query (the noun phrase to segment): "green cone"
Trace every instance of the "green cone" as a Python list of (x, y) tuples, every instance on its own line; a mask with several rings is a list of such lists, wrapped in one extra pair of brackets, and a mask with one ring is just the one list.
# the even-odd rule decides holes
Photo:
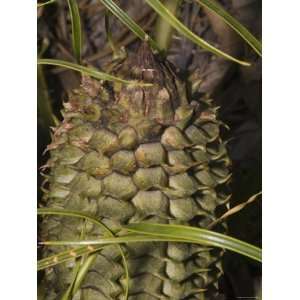
[[(88, 77), (83, 78), (81, 87), (70, 95), (63, 111), (63, 121), (54, 131), (52, 142), (48, 147), (51, 157), (47, 164), (49, 171), (46, 178), (44, 202), (46, 207), (76, 210), (94, 215), (114, 231), (119, 230), (121, 225), (133, 222), (151, 222), (190, 225), (205, 228), (212, 222), (229, 198), (227, 185), (230, 175), (228, 168), (230, 163), (225, 147), (219, 136), (220, 123), (216, 118), (216, 109), (209, 100), (204, 99), (189, 103), (168, 62), (163, 62), (154, 57), (147, 45), (143, 44), (137, 53), (121, 64), (114, 72), (120, 76), (154, 84), (152, 86), (104, 85)], [(155, 242), (129, 244), (124, 247), (129, 267), (129, 300), (173, 300), (214, 298), (217, 293), (218, 279), (222, 272), (220, 264), (221, 251), (192, 244)], [(125, 275), (120, 254), (116, 246), (109, 246), (100, 251), (73, 299), (92, 300), (124, 299), (124, 283)], [(83, 232), (86, 239), (99, 238), (103, 233), (99, 227), (75, 218), (48, 216), (43, 218), (40, 231), (43, 240), (78, 240)], [(61, 264), (46, 270), (44, 278), (45, 300), (60, 299), (72, 281), (74, 262)], [(64, 247), (44, 247), (43, 256), (62, 251)]]

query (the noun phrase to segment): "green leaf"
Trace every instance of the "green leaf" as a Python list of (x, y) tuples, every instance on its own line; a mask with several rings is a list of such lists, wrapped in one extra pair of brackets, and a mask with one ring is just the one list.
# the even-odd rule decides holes
[(71, 248), (70, 250), (63, 251), (55, 255), (42, 259), (38, 261), (38, 270), (41, 270), (64, 262), (72, 260), (75, 258), (101, 250), (105, 246), (114, 244), (118, 244), (132, 242), (170, 241), (179, 242), (188, 242), (190, 241), (180, 239), (172, 238), (173, 239), (162, 237), (154, 237), (147, 235), (128, 234), (128, 235), (120, 237), (106, 237), (99, 239), (95, 240), (77, 241), (47, 241), (39, 243), (42, 245), (65, 246), (70, 245), (85, 245), (80, 247), (75, 248)]
[[(230, 250), (261, 262), (261, 249), (247, 243), (219, 233), (207, 230), (189, 226), (142, 223), (135, 223), (123, 227), (130, 233), (116, 237), (104, 237), (98, 240), (60, 241), (46, 241), (40, 244), (49, 245), (82, 245), (79, 247), (70, 249), (59, 253), (50, 257), (43, 259), (38, 262), (38, 271), (60, 263), (65, 262), (84, 255), (93, 253), (100, 250), (107, 245), (135, 242), (168, 242), (172, 241), (174, 242), (195, 243), (207, 246), (217, 247)], [(75, 211), (68, 211), (64, 210), (43, 208), (38, 210), (38, 214), (54, 214), (84, 218), (92, 222), (103, 224), (93, 217), (87, 214)], [(83, 279), (89, 266), (89, 261), (86, 266), (78, 272), (78, 282), (75, 281), (74, 286), (78, 287)], [(210, 247), (205, 249), (209, 251)], [(127, 287), (128, 289), (128, 280)], [(128, 276), (128, 268), (127, 273)]]
[(138, 224), (131, 224), (123, 227), (129, 231), (134, 232), (137, 234), (130, 233), (132, 234), (109, 238), (103, 238), (95, 240), (75, 241), (47, 241), (40, 243), (44, 245), (54, 245), (58, 246), (77, 245), (95, 246), (103, 245), (136, 242), (151, 242), (156, 241), (175, 242), (194, 243), (206, 246), (211, 246), (229, 250), (251, 258), (258, 261), (261, 261), (261, 250), (257, 247), (225, 235), (215, 232), (189, 226), (173, 225), (152, 224), (148, 223), (140, 223)]
[(144, 83), (140, 83), (132, 80), (127, 80), (119, 78), (109, 74), (98, 71), (96, 69), (76, 64), (71, 62), (53, 59), (38, 59), (38, 64), (51, 65), (62, 67), (76, 71), (81, 72), (82, 74), (90, 76), (95, 78), (101, 80), (111, 81), (126, 84), (144, 86), (151, 86), (151, 84)]
[(86, 246), (93, 245), (104, 245), (115, 244), (135, 242), (161, 241), (181, 241), (188, 242), (188, 239), (173, 238), (157, 236), (152, 236), (143, 234), (139, 234), (129, 233), (131, 234), (114, 237), (105, 237), (93, 240), (68, 240), (52, 241), (48, 241), (40, 242), (41, 245), (65, 246), (77, 246), (82, 245)]
[(81, 266), (78, 272), (74, 283), (73, 289), (73, 294), (74, 296), (80, 287), (90, 267), (94, 262), (97, 257), (95, 253), (89, 255)]
[[(172, 38), (172, 34), (174, 30), (174, 29), (164, 18), (160, 17), (159, 17), (156, 22), (155, 29), (155, 34), (154, 36), (157, 43), (160, 48), (161, 49), (165, 51), (169, 48)], [(164, 2), (164, 6), (175, 16), (178, 9), (182, 1), (180, 0), (165, 0)]]
[(77, 261), (75, 266), (74, 268), (74, 272), (72, 280), (72, 283), (71, 283), (61, 299), (62, 300), (72, 300), (73, 297), (76, 293), (80, 287), (82, 282), (84, 279), (90, 267), (94, 262), (97, 256), (95, 253), (94, 254), (90, 254), (88, 257), (82, 256), (80, 260)]
[(79, 247), (61, 252), (55, 255), (50, 256), (46, 258), (39, 260), (37, 264), (37, 271), (42, 270), (47, 268), (52, 267), (58, 264), (72, 260), (75, 258), (83, 256), (83, 255), (93, 253), (102, 249), (104, 245), (98, 245), (100, 246), (88, 247), (90, 246)]
[(71, 20), (72, 30), (72, 45), (74, 54), (77, 62), (80, 63), (81, 61), (82, 38), (81, 25), (79, 10), (77, 2), (77, 0), (67, 0), (68, 3)]
[(43, 6), (45, 6), (49, 4), (51, 4), (57, 1), (55, 0), (50, 0), (48, 1), (43, 3), (39, 3), (37, 4), (37, 8), (39, 8)]
[[(77, 259), (77, 260), (74, 267), (73, 268), (73, 273), (71, 283), (70, 283), (68, 288), (63, 295), (60, 300), (71, 300), (74, 294), (76, 294), (77, 290), (74, 289), (74, 285), (78, 276), (79, 272), (83, 266), (89, 258), (90, 257), (94, 257), (94, 258), (91, 262), (91, 265), (97, 255), (94, 254), (92, 254), (88, 256), (83, 256), (79, 259)], [(80, 239), (84, 239), (85, 237), (86, 225), (88, 221), (85, 218), (83, 221), (84, 225), (82, 228), (80, 236)], [(88, 269), (84, 268), (84, 270), (88, 271)]]
[[(74, 259), (74, 257), (78, 257), (93, 252), (98, 251), (107, 245), (134, 242), (174, 242), (195, 243), (210, 246), (224, 248), (251, 258), (260, 262), (261, 262), (261, 249), (249, 244), (222, 234), (211, 231), (188, 226), (141, 223), (139, 224), (132, 224), (125, 226), (126, 230), (133, 232), (123, 236), (104, 238), (96, 240), (76, 241), (48, 241), (41, 243), (45, 245), (55, 245), (59, 246), (74, 245), (85, 245), (80, 247), (64, 251), (54, 256), (49, 257), (39, 261), (38, 264), (38, 269), (40, 270), (59, 263)], [(141, 235), (140, 232), (146, 233)], [(207, 248), (207, 252), (211, 249)]]
[(196, 0), (199, 4), (204, 6), (215, 13), (220, 17), (235, 31), (250, 45), (257, 54), (261, 56), (262, 54), (262, 46), (261, 42), (254, 37), (243, 25), (223, 9), (222, 6), (213, 0)]
[(38, 208), (37, 210), (37, 214), (40, 215), (56, 215), (73, 217), (86, 219), (87, 220), (101, 227), (105, 232), (111, 236), (112, 236), (112, 233), (108, 227), (103, 223), (97, 219), (92, 216), (88, 214), (72, 210), (59, 209), (47, 208)]
[(149, 36), (147, 34), (132, 18), (111, 0), (98, 0), (101, 1), (104, 6), (114, 15), (124, 24), (137, 36), (142, 40), (145, 41), (147, 38), (152, 48), (159, 51), (160, 50), (158, 46), (154, 40)]
[[(71, 217), (82, 218), (95, 224), (101, 227), (105, 231), (108, 236), (114, 237), (114, 233), (103, 223), (97, 219), (92, 216), (88, 214), (72, 210), (59, 209), (45, 208), (38, 208), (37, 213), (39, 215), (56, 215), (67, 216)], [(99, 251), (102, 247), (95, 247), (95, 251), (92, 251), (90, 247), (86, 247), (83, 249), (72, 249), (75, 251), (71, 252), (69, 251), (68, 253), (64, 252), (61, 256), (59, 255), (54, 256), (50, 261), (46, 259), (39, 261), (42, 265), (41, 268), (45, 268), (49, 267), (49, 263), (52, 266), (60, 263), (60, 259), (62, 259), (62, 262), (74, 259), (74, 256), (70, 255), (74, 252), (78, 257), (86, 254), (90, 254), (92, 252)], [(129, 272), (126, 258), (123, 250), (119, 244), (118, 247), (119, 251), (122, 258), (125, 275), (125, 299), (127, 299), (129, 290)], [(82, 281), (85, 273), (87, 273), (88, 267), (92, 260), (88, 260), (79, 271), (80, 277), (75, 281), (73, 289), (77, 288)], [(77, 255), (77, 250), (81, 253)]]
[(84, 256), (82, 256), (79, 261), (79, 258), (73, 268), (73, 273), (71, 283), (70, 283), (68, 288), (63, 295), (60, 300), (71, 300), (72, 298), (74, 283), (76, 279), (81, 264), (84, 259)]
[(147, 3), (163, 18), (170, 24), (180, 33), (193, 42), (199, 46), (211, 52), (216, 55), (230, 60), (240, 64), (244, 66), (250, 66), (250, 63), (237, 59), (214, 47), (201, 38), (191, 31), (172, 14), (159, 0), (146, 0)]
[(141, 223), (137, 224), (130, 224), (124, 227), (133, 232), (141, 234), (147, 234), (151, 236), (158, 237), (173, 238), (189, 240), (189, 241), (209, 246), (224, 248), (251, 258), (261, 262), (261, 250), (257, 247), (229, 236), (212, 231), (198, 228), (190, 226), (174, 225), (155, 224), (145, 223)]

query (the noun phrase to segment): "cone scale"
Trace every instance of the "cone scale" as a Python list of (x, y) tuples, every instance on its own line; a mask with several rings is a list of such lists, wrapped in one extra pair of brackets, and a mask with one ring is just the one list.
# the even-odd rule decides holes
[[(72, 92), (64, 106), (62, 123), (54, 130), (52, 142), (47, 148), (50, 152), (45, 185), (47, 189), (43, 201), (46, 207), (75, 210), (91, 214), (100, 220), (113, 231), (118, 231), (122, 225), (137, 222), (190, 225), (205, 228), (216, 218), (218, 210), (224, 207), (229, 198), (227, 184), (230, 177), (229, 168), (230, 163), (225, 146), (219, 135), (220, 123), (216, 118), (216, 109), (209, 99), (187, 100), (183, 87), (174, 73), (170, 64), (155, 57), (147, 45), (143, 44), (136, 55), (130, 57), (115, 69), (116, 74), (125, 78), (151, 83), (151, 86), (123, 85), (115, 84), (110, 86), (84, 76), (80, 88)], [(200, 245), (169, 242), (128, 243), (124, 248), (129, 269), (129, 300), (154, 300), (213, 299), (217, 295), (218, 279), (222, 273), (220, 262), (222, 251), (209, 249)], [(124, 299), (124, 284), (125, 274), (120, 253), (116, 246), (107, 246), (97, 254), (80, 287), (73, 299), (90, 300)], [(42, 240), (75, 240), (80, 238), (83, 232), (86, 239), (96, 239), (103, 235), (101, 228), (76, 218), (47, 216), (43, 218), (40, 232)], [(60, 299), (72, 281), (72, 272), (75, 262), (61, 264), (46, 270), (43, 281), (46, 288), (44, 300)], [(48, 256), (63, 250), (62, 247), (44, 247), (43, 255)]]

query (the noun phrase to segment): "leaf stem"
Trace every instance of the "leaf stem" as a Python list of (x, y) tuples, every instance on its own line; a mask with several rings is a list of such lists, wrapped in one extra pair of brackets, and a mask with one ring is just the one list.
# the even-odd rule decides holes
[[(172, 37), (172, 34), (174, 30), (170, 23), (166, 21), (163, 17), (159, 16), (159, 17), (156, 22), (155, 27), (155, 32), (154, 37), (159, 47), (162, 51), (167, 51), (168, 47), (169, 48)], [(171, 13), (176, 16), (176, 13), (179, 6), (181, 2), (181, 0), (164, 0), (164, 5), (170, 12)]]

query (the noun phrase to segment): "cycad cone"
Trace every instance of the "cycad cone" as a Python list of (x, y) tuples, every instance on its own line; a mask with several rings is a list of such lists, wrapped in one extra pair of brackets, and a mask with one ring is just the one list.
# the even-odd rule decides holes
[[(52, 155), (46, 166), (51, 169), (46, 179), (49, 191), (45, 193), (44, 204), (48, 207), (76, 210), (94, 215), (113, 231), (118, 231), (122, 225), (134, 222), (146, 222), (190, 225), (205, 228), (216, 218), (216, 211), (228, 201), (227, 183), (230, 176), (228, 169), (229, 161), (225, 147), (219, 136), (220, 122), (216, 120), (216, 110), (208, 99), (189, 103), (168, 62), (161, 62), (154, 56), (147, 45), (143, 44), (136, 55), (126, 60), (115, 72), (124, 78), (152, 83), (152, 86), (104, 85), (95, 80), (85, 77), (80, 88), (72, 92), (63, 112), (64, 121), (54, 131), (52, 143), (47, 147)], [(158, 242), (129, 244), (124, 247), (129, 268), (129, 300), (184, 299), (214, 299), (217, 289), (217, 280), (222, 272), (219, 263), (221, 252), (194, 244)], [(97, 254), (79, 289), (73, 299), (92, 300), (124, 299), (124, 281), (125, 275), (120, 254), (116, 246), (107, 246)], [(83, 236), (87, 239), (96, 239), (103, 234), (101, 228), (76, 218), (50, 216), (44, 218), (41, 227), (41, 235), (43, 240), (76, 240)], [(47, 270), (44, 280), (46, 291), (45, 299), (60, 299), (72, 281), (74, 262), (61, 264)], [(43, 250), (45, 256), (61, 251), (63, 247), (48, 247)]]

